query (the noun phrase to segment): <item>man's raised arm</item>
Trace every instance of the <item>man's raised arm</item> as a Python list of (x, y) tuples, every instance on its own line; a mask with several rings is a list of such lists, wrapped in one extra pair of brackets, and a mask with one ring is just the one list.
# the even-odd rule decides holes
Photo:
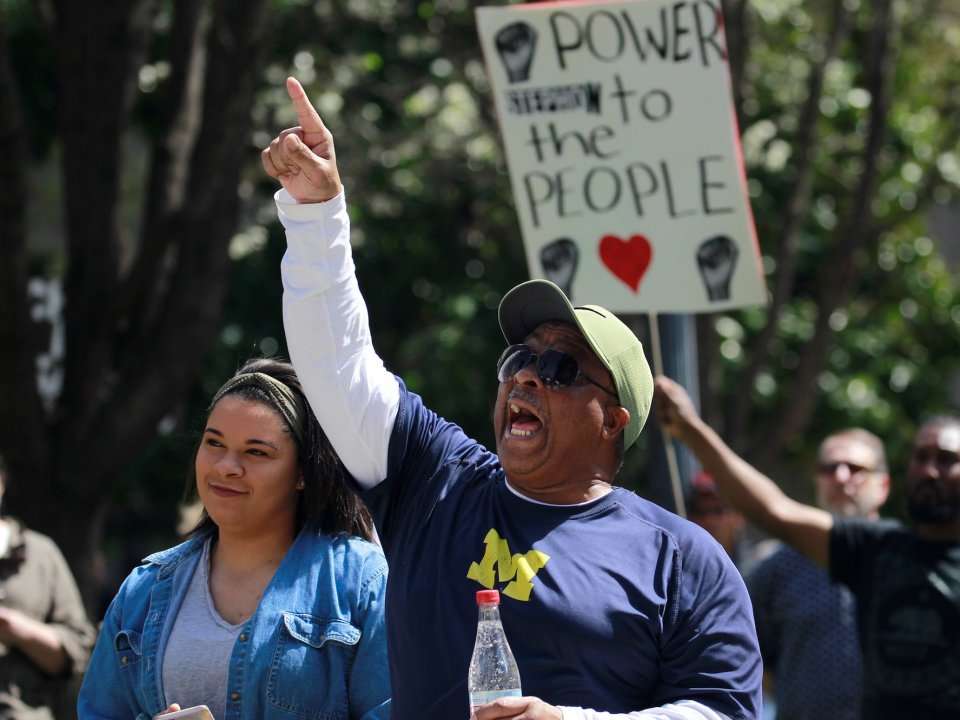
[(266, 173), (280, 182), (283, 188), (275, 196), (279, 216), (286, 232), (288, 247), (282, 263), (284, 327), (290, 355), (312, 409), (346, 467), (361, 486), (369, 488), (385, 479), (389, 440), (399, 404), (399, 385), (373, 349), (366, 308), (355, 277), (349, 238), (349, 219), (336, 161), (333, 138), (298, 81), (288, 77), (287, 90), (297, 114), (299, 125), (281, 132), (260, 155)]
[(790, 498), (771, 480), (736, 454), (699, 416), (685, 390), (672, 380), (662, 376), (655, 379), (654, 406), (663, 428), (690, 448), (706, 471), (713, 476), (725, 498), (751, 521), (773, 535), (783, 540), (821, 566), (827, 567), (829, 559), (829, 536), (833, 523), (833, 517), (824, 510), (800, 503)]

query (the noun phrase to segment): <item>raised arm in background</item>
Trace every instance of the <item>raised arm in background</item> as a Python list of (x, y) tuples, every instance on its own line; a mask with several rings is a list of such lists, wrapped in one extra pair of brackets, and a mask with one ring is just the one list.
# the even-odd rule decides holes
[(774, 482), (735, 453), (700, 417), (684, 388), (668, 378), (661, 376), (655, 379), (654, 406), (663, 428), (671, 435), (687, 445), (707, 472), (713, 476), (723, 494), (731, 504), (755, 524), (789, 544), (821, 566), (827, 567), (829, 559), (829, 537), (833, 522), (833, 516), (824, 510), (795, 501), (784, 493)]

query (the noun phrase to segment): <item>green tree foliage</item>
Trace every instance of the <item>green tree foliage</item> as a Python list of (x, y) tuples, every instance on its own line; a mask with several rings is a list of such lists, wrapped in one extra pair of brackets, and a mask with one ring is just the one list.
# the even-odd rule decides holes
[(766, 468), (783, 467), (788, 459), (809, 459), (818, 442), (828, 432), (853, 424), (866, 426), (885, 439), (897, 470), (902, 465), (918, 420), (950, 406), (949, 386), (957, 371), (956, 349), (960, 338), (956, 283), (928, 234), (929, 207), (955, 203), (960, 179), (960, 92), (960, 16), (949, 3), (763, 1), (750, 4), (743, 34), (746, 59), (738, 83), (742, 134), (754, 210), (774, 301), (768, 310), (754, 310), (712, 319), (719, 352), (705, 354), (714, 364), (713, 398), (722, 399), (726, 415), (714, 404), (714, 417), (737, 446)]

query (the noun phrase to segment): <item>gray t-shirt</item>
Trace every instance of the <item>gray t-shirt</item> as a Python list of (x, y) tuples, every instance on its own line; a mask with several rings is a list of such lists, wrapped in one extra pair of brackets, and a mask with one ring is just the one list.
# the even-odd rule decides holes
[(765, 668), (774, 672), (778, 720), (800, 720), (818, 718), (837, 720), (858, 720), (862, 692), (860, 648), (857, 633), (855, 600), (847, 588), (830, 582), (827, 572), (792, 548), (785, 546), (756, 564), (746, 578), (753, 603), (758, 635)]
[(176, 618), (164, 653), (162, 675), (166, 704), (177, 702), (183, 708), (206, 704), (216, 720), (222, 720), (225, 712), (229, 661), (235, 644), (244, 624), (232, 625), (222, 618), (215, 608), (209, 588), (209, 576), (211, 539), (204, 544), (202, 555)]

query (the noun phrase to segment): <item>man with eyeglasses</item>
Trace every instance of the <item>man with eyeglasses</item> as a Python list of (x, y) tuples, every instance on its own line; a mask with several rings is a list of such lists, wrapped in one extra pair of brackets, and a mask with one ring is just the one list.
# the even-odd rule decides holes
[[(773, 682), (778, 720), (799, 720), (828, 717), (834, 720), (859, 720), (862, 674), (854, 598), (846, 587), (831, 582), (828, 573), (789, 545), (784, 545), (752, 567), (745, 577), (753, 604), (765, 671)], [(877, 436), (863, 429), (849, 428), (827, 437), (819, 447), (813, 481), (818, 506), (838, 518), (859, 518), (875, 521), (889, 493), (890, 481), (883, 444)]]
[(638, 438), (652, 400), (652, 377), (638, 339), (613, 314), (598, 306), (573, 307), (556, 285), (534, 280), (510, 290), (499, 305), (499, 322), (509, 345), (496, 364), (499, 386), (494, 413), (496, 455), (431, 411), (385, 368), (374, 350), (349, 248), (349, 222), (330, 135), (297, 81), (286, 84), (301, 125), (280, 134), (262, 154), (264, 168), (284, 186), (275, 198), (289, 245), (283, 261), (284, 318), (290, 354), (317, 416), (373, 512), (390, 566), (387, 607), (394, 718), (451, 720), (469, 715), (467, 674), (477, 626), (476, 590), (499, 588), (503, 623), (519, 666), (524, 696), (498, 699), (471, 710), (476, 719), (576, 720), (753, 718), (759, 715), (760, 661), (747, 591), (728, 557), (701, 529), (613, 484), (624, 453)]
[[(905, 483), (911, 527), (905, 527), (896, 522), (849, 516), (853, 507), (868, 508), (886, 495), (885, 465), (878, 455), (842, 458), (821, 451), (820, 473), (835, 475), (823, 489), (853, 481), (869, 500), (844, 505), (847, 517), (796, 502), (784, 494), (775, 483), (736, 455), (709, 426), (703, 422), (683, 388), (666, 378), (656, 378), (655, 405), (665, 430), (688, 445), (731, 503), (756, 524), (793, 546), (797, 551), (828, 571), (833, 580), (849, 587), (854, 597), (863, 665), (862, 717), (872, 720), (960, 717), (960, 474), (960, 417), (936, 417), (924, 423), (916, 434)], [(844, 708), (836, 708), (819, 717), (839, 717)], [(844, 672), (824, 666), (820, 672)]]

